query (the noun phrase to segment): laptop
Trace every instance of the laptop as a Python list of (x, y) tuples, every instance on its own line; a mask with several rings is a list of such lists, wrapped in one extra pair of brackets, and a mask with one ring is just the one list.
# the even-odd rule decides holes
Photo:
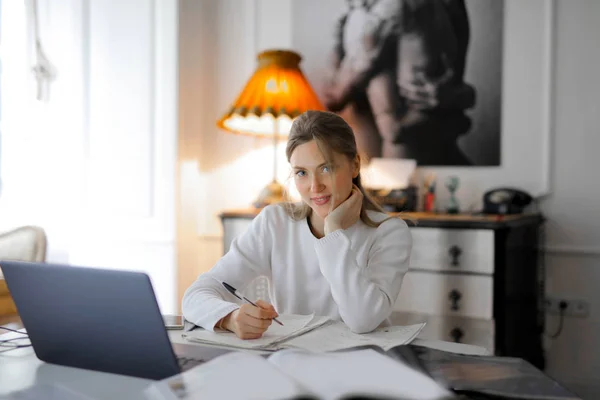
[(54, 364), (156, 380), (163, 379), (230, 351), (228, 349), (188, 344), (171, 343), (159, 308), (149, 276), (145, 273), (54, 264), (0, 261), (0, 267), (37, 357), (42, 361)]

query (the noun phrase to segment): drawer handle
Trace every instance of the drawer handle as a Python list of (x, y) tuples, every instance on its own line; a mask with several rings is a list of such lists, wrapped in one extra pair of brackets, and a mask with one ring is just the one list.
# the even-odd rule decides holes
[(449, 248), (449, 253), (452, 258), (451, 266), (460, 266), (459, 257), (462, 253), (462, 249), (459, 247), (455, 245), (454, 245)]
[(449, 299), (452, 301), (451, 310), (457, 311), (460, 307), (458, 303), (462, 296), (461, 292), (460, 292), (454, 288), (449, 294)]
[(454, 342), (459, 343), (461, 343), (461, 339), (463, 338), (464, 334), (463, 330), (457, 327), (455, 327), (450, 333), (450, 335), (454, 341)]

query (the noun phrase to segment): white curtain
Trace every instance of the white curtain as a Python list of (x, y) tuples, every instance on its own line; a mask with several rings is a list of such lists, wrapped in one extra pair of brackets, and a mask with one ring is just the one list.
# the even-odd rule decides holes
[(39, 225), (50, 231), (63, 232), (66, 236), (72, 220), (76, 219), (74, 212), (81, 178), (83, 117), (84, 113), (83, 90), (83, 56), (81, 0), (37, 0), (39, 34), (45, 53), (59, 72), (51, 85), (48, 100), (38, 101), (36, 79), (32, 69), (36, 63), (34, 34), (31, 15), (33, 0), (10, 0), (1, 2), (1, 54), (3, 66), (1, 87), (2, 93), (1, 114), (2, 154), (0, 158), (0, 169), (2, 176), (2, 192), (0, 196), (0, 231), (27, 223)]
[(1, 113), (2, 155), (0, 159), (3, 185), (0, 200), (0, 213), (4, 224), (16, 223), (19, 219), (17, 209), (19, 200), (23, 201), (22, 205), (23, 209), (27, 208), (27, 187), (32, 180), (33, 168), (27, 168), (35, 158), (35, 146), (26, 146), (35, 142), (33, 135), (39, 125), (43, 124), (42, 120), (44, 105), (36, 104), (35, 97), (33, 76), (30, 72), (30, 59), (28, 49), (27, 21), (26, 6), (25, 1), (3, 1), (2, 5), (0, 26), (2, 39), (1, 46), (2, 68), (1, 85), (2, 94)]

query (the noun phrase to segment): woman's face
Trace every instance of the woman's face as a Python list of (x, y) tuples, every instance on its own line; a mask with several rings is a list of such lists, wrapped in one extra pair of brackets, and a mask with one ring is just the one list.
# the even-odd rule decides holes
[(328, 164), (324, 156), (321, 152), (315, 140), (297, 146), (290, 158), (295, 184), (303, 202), (309, 205), (317, 216), (323, 219), (334, 209), (349, 197), (353, 187), (352, 179), (358, 175), (360, 164), (358, 158), (351, 162), (345, 155), (333, 152), (332, 164)]

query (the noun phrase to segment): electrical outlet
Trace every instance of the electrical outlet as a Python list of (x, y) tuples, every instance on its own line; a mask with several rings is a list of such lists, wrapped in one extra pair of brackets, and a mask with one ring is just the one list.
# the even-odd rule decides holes
[(575, 299), (568, 299), (551, 297), (547, 297), (545, 301), (545, 308), (547, 313), (555, 315), (559, 315), (561, 311), (560, 306), (563, 301), (566, 305), (563, 312), (564, 316), (579, 317), (587, 317), (589, 314), (589, 305), (586, 301)]

